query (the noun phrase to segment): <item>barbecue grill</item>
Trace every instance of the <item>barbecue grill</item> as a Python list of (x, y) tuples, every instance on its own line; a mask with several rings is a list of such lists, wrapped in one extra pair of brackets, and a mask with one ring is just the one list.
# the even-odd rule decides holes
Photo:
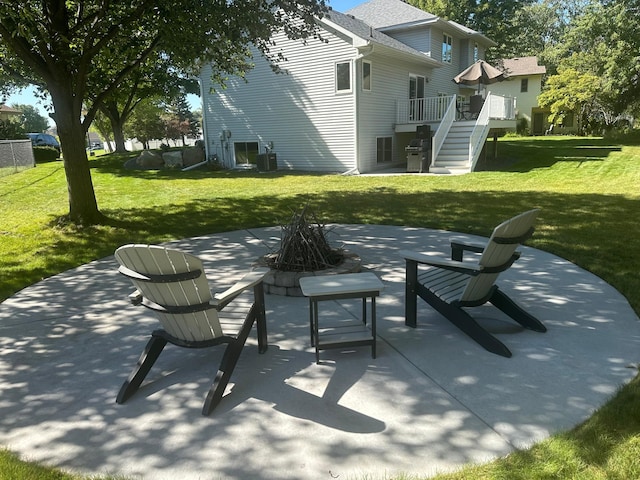
[(412, 139), (407, 147), (404, 148), (407, 155), (407, 172), (417, 172), (419, 173), (428, 172), (431, 158), (431, 130), (429, 125), (421, 125), (416, 127), (416, 138)]

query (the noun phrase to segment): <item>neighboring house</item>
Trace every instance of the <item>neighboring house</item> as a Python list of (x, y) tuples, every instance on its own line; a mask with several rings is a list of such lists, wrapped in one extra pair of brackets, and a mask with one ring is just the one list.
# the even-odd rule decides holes
[(7, 106), (3, 104), (0, 104), (0, 120), (3, 121), (16, 118), (20, 116), (22, 113), (21, 111)]
[(496, 94), (516, 98), (516, 117), (519, 123), (526, 120), (526, 132), (533, 135), (542, 135), (550, 128), (547, 121), (548, 111), (538, 106), (538, 97), (542, 90), (543, 77), (546, 73), (546, 67), (539, 65), (537, 56), (506, 59), (499, 61), (497, 66), (504, 71), (507, 77), (505, 81), (487, 86), (488, 90)]
[[(350, 10), (347, 14), (331, 11), (318, 22), (323, 41), (311, 38), (305, 43), (289, 40), (283, 33), (274, 37), (276, 48), (281, 48), (287, 60), (280, 65), (287, 74), (274, 74), (265, 60), (256, 55), (254, 69), (247, 73), (246, 79), (230, 78), (225, 88), (210, 94), (211, 68), (203, 67), (200, 78), (203, 95), (203, 128), (208, 156), (216, 155), (227, 168), (257, 163), (259, 154), (276, 152), (278, 168), (337, 172), (360, 173), (407, 164), (406, 148), (416, 136), (416, 126), (429, 124), (434, 135), (433, 153), (427, 159), (425, 169), (448, 171), (449, 166), (457, 166), (467, 171), (472, 169), (489, 129), (490, 106), (497, 106), (500, 118), (511, 118), (510, 127), (516, 127), (508, 107), (512, 99), (491, 98), (477, 121), (456, 122), (459, 87), (451, 80), (477, 59), (482, 59), (487, 48), (496, 44), (487, 37), (454, 22), (444, 20), (398, 0), (372, 0)], [(460, 140), (451, 140), (462, 135), (454, 132), (459, 123), (467, 124)]]

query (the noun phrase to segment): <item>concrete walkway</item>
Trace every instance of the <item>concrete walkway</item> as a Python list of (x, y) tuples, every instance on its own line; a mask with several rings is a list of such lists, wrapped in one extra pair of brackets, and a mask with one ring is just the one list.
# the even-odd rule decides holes
[[(514, 352), (510, 360), (487, 353), (421, 301), (417, 330), (404, 326), (404, 262), (397, 252), (402, 249), (447, 251), (450, 232), (388, 226), (336, 225), (330, 240), (361, 255), (365, 266), (380, 276), (386, 289), (378, 300), (378, 359), (372, 360), (369, 348), (324, 351), (318, 366), (308, 340), (308, 300), (270, 295), (266, 298), (270, 346), (267, 354), (259, 355), (253, 333), (234, 373), (232, 387), (211, 417), (200, 416), (201, 405), (217, 368), (222, 349), (191, 351), (168, 346), (136, 395), (124, 405), (116, 405), (115, 398), (157, 322), (146, 310), (128, 305), (129, 281), (118, 274), (112, 256), (57, 275), (23, 290), (0, 305), (0, 444), (28, 459), (80, 472), (120, 474), (143, 479), (384, 479), (399, 473), (429, 475), (471, 462), (485, 462), (531, 444), (583, 421), (635, 375), (640, 358), (640, 322), (624, 298), (601, 279), (556, 256), (524, 246), (522, 258), (501, 277), (500, 286), (549, 328), (544, 334), (521, 330), (490, 306), (476, 308), (474, 314)], [(244, 273), (258, 257), (278, 247), (281, 229), (275, 227), (231, 232), (176, 241), (173, 245), (201, 256), (218, 291)], [(335, 313), (358, 315), (359, 302), (334, 303)]]

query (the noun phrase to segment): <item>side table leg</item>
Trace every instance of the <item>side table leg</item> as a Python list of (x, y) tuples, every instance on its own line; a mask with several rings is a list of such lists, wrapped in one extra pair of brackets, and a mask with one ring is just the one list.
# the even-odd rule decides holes
[(362, 300), (362, 318), (363, 324), (365, 324), (366, 326), (367, 320), (367, 314), (366, 301), (366, 297), (363, 297)]
[(313, 307), (314, 303), (312, 299), (310, 297), (309, 302), (309, 317), (310, 339), (310, 344), (313, 348), (314, 344), (314, 324)]
[(372, 358), (375, 359), (376, 357), (376, 343), (377, 339), (376, 328), (376, 303), (375, 296), (371, 296), (371, 329), (373, 338), (372, 341)]

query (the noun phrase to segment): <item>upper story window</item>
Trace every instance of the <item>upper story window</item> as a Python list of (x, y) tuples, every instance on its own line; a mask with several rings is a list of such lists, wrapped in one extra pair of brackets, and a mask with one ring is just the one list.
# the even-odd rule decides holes
[(351, 62), (347, 61), (348, 62), (342, 62), (336, 63), (336, 92), (346, 92), (351, 91)]
[(474, 63), (478, 61), (479, 59), (479, 48), (477, 43), (475, 43), (473, 49), (473, 61)]
[(452, 63), (452, 37), (446, 34), (443, 35), (442, 52), (442, 62), (447, 63)]
[(362, 66), (362, 89), (365, 91), (371, 91), (372, 75), (372, 67), (371, 62), (367, 61), (363, 61)]
[(523, 92), (528, 92), (528, 79), (524, 78), (525, 79), (521, 79), (521, 84), (520, 91)]

